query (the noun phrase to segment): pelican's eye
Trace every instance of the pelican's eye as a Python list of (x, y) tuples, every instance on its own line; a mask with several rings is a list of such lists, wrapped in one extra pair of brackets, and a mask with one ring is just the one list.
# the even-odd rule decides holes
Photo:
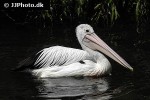
[(88, 28), (86, 31), (87, 32), (89, 32)]

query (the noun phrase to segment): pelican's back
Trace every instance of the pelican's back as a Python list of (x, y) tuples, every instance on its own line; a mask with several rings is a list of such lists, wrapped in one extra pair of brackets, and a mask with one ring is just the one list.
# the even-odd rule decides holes
[(87, 59), (90, 59), (91, 58), (89, 54), (85, 51), (78, 49), (71, 48), (60, 46), (54, 46), (52, 47), (51, 47), (43, 49), (40, 51), (35, 55), (31, 57), (29, 57), (21, 62), (17, 68), (14, 70), (18, 71), (26, 69), (37, 69), (45, 67), (58, 66), (68, 65), (72, 63)]
[(89, 58), (89, 54), (85, 51), (78, 49), (71, 48), (59, 46), (56, 46), (52, 47), (46, 48), (42, 50), (39, 52), (40, 54), (36, 61), (34, 65), (36, 66), (40, 66), (40, 68), (42, 67), (46, 67), (58, 65), (59, 66), (63, 65), (67, 65), (75, 62)]

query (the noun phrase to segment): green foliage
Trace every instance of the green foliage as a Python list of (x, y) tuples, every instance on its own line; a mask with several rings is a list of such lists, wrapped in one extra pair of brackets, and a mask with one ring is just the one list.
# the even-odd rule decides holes
[(137, 32), (140, 32), (140, 29), (138, 29), (143, 27), (141, 26), (139, 26), (147, 22), (149, 19), (150, 7), (149, 9), (150, 5), (149, 2), (146, 0), (137, 0), (136, 4), (136, 8), (135, 12), (137, 25)]
[(104, 0), (104, 1), (97, 4), (96, 5), (94, 8), (95, 12), (96, 13), (92, 16), (91, 20), (97, 23), (98, 23), (101, 18), (104, 20), (106, 21), (104, 22), (108, 25), (113, 25), (115, 21), (119, 16), (118, 12), (116, 8), (116, 6), (113, 1), (114, 0)]
[[(121, 14), (125, 11), (124, 13), (127, 15), (129, 15), (127, 19), (131, 19), (137, 23), (137, 32), (140, 32), (141, 22), (142, 24), (146, 23), (147, 20), (149, 20), (149, 12), (150, 14), (149, 8), (150, 4), (149, 4), (148, 0), (128, 0), (130, 1), (122, 0), (81, 0), (50, 0), (50, 10), (40, 11), (42, 15), (42, 18), (45, 19), (45, 18), (50, 19), (50, 22), (53, 23), (57, 21), (58, 22), (72, 22), (76, 21), (80, 22), (85, 21), (90, 22), (95, 24), (99, 24), (100, 23), (105, 25), (106, 26), (113, 26), (117, 19), (120, 19), (125, 16)], [(125, 10), (120, 10), (120, 6), (123, 9)]]
[[(31, 10), (27, 11), (25, 22), (35, 22), (38, 24), (42, 24), (41, 26), (45, 27), (47, 23), (48, 24), (54, 25), (52, 24), (57, 23), (82, 22), (86, 22), (96, 24), (101, 24), (107, 26), (113, 26), (118, 19), (123, 19), (121, 20), (128, 19), (126, 20), (130, 19), (132, 22), (136, 22), (137, 24), (137, 32), (140, 32), (141, 30), (142, 25), (146, 23), (149, 19), (150, 12), (149, 7), (150, 9), (150, 4), (148, 0), (104, 0), (50, 0), (50, 9), (46, 10)], [(10, 18), (12, 18), (11, 15)]]

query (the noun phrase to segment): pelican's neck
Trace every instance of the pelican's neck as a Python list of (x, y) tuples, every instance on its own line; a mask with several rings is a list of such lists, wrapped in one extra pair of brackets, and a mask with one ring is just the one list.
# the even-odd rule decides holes
[(97, 51), (95, 51), (85, 46), (86, 47), (82, 46), (83, 49), (89, 53), (89, 54), (93, 59), (93, 60), (96, 64), (94, 72), (98, 72), (94, 74), (97, 74), (98, 75), (111, 74), (111, 65), (107, 58), (101, 53)]
[(101, 61), (101, 59), (106, 58), (105, 56), (97, 51), (95, 51), (83, 45), (81, 45), (82, 49), (88, 52), (91, 57), (92, 57), (95, 62)]

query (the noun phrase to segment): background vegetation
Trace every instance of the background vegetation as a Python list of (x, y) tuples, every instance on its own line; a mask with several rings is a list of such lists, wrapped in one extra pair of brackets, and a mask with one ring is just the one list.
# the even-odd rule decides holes
[(17, 24), (30, 24), (34, 25), (40, 29), (46, 29), (47, 27), (51, 27), (51, 29), (56, 26), (61, 25), (75, 26), (81, 23), (88, 23), (93, 25), (91, 26), (95, 26), (100, 27), (104, 29), (111, 30), (113, 33), (113, 29), (118, 30), (122, 28), (126, 29), (130, 29), (134, 33), (132, 34), (125, 34), (127, 35), (115, 33), (108, 35), (110, 36), (112, 41), (115, 39), (130, 38), (131, 40), (133, 36), (138, 38), (134, 38), (134, 42), (135, 46), (143, 45), (148, 44), (150, 43), (149, 27), (150, 23), (150, 1), (148, 0), (50, 0), (50, 9), (44, 10), (27, 10), (29, 11), (16, 10), (6, 11), (2, 10), (2, 13), (7, 17)]

